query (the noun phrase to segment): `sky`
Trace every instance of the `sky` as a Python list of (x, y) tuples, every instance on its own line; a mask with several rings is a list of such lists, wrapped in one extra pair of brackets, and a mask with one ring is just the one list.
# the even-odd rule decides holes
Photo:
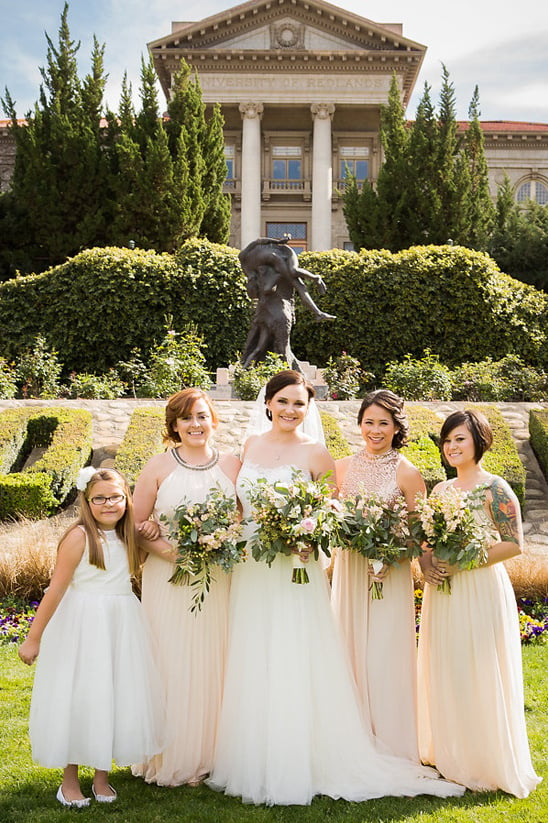
[[(508, 120), (548, 123), (548, 3), (544, 0), (521, 0), (517, 4), (496, 0), (461, 0), (457, 3), (442, 3), (436, 0), (346, 0), (334, 4), (378, 23), (402, 23), (404, 37), (425, 45), (428, 49), (406, 114), (413, 119), (426, 82), (430, 85), (433, 102), (438, 103), (442, 64), (446, 66), (455, 89), (458, 119), (467, 119), (468, 107), (477, 84), (480, 92), (480, 119), (485, 120)], [(81, 42), (78, 58), (79, 77), (83, 78), (89, 69), (94, 34), (105, 47), (105, 67), (108, 77), (105, 99), (111, 109), (118, 110), (122, 75), (126, 70), (136, 98), (139, 86), (141, 55), (147, 55), (147, 43), (169, 34), (172, 21), (197, 21), (237, 5), (226, 0), (70, 0), (68, 19), (72, 40)], [(56, 43), (64, 0), (0, 0), (0, 95), (7, 88), (15, 102), (17, 115), (22, 118), (38, 98), (41, 79), (39, 68), (46, 65), (47, 44), (45, 33)], [(7, 116), (0, 110), (0, 119)], [(160, 90), (159, 99), (165, 101)]]

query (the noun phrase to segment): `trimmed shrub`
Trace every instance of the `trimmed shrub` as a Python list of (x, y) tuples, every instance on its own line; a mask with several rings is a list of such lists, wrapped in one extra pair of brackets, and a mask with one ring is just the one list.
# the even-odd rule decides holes
[[(8, 410), (0, 413), (0, 469), (7, 477), (0, 490), (2, 517), (21, 515), (32, 517), (52, 512), (73, 494), (78, 471), (89, 462), (92, 451), (92, 416), (89, 411), (60, 408), (22, 409)], [(19, 472), (34, 447), (46, 448), (45, 452), (34, 464)], [(49, 490), (47, 494), (43, 491), (44, 485), (42, 478), (35, 480), (34, 474), (47, 476)]]
[(323, 276), (327, 286), (327, 294), (318, 298), (320, 308), (338, 318), (333, 322), (316, 324), (312, 315), (296, 302), (297, 320), (292, 342), (296, 355), (318, 365), (338, 355), (343, 347), (358, 358), (362, 367), (378, 375), (383, 374), (387, 361), (401, 361), (407, 355), (417, 358), (428, 348), (450, 367), (490, 357), (497, 360), (509, 353), (518, 354), (526, 363), (542, 367), (548, 366), (547, 295), (502, 273), (489, 255), (457, 246), (426, 246), (412, 248), (393, 254), (385, 250), (353, 252), (307, 252), (300, 255), (300, 266)]
[(124, 437), (118, 449), (115, 460), (115, 466), (126, 478), (129, 484), (133, 487), (137, 478), (147, 461), (153, 456), (165, 450), (162, 435), (165, 417), (164, 408), (146, 407), (138, 407), (133, 413)]
[(348, 442), (342, 433), (337, 421), (332, 415), (324, 411), (320, 411), (320, 415), (327, 448), (334, 460), (337, 460), (350, 455), (354, 452)]
[(406, 404), (405, 408), (410, 425), (409, 444), (402, 449), (402, 454), (408, 458), (410, 462), (418, 468), (425, 482), (428, 492), (438, 483), (446, 479), (446, 473), (442, 463), (441, 456), (438, 445), (439, 441), (439, 433), (444, 419), (425, 406)]
[(529, 415), (529, 425), (530, 443), (545, 476), (548, 476), (548, 409), (531, 409)]
[(186, 242), (174, 256), (147, 251), (116, 248), (97, 248), (84, 251), (65, 263), (42, 274), (20, 277), (0, 284), (0, 350), (6, 358), (13, 359), (25, 348), (31, 346), (36, 334), (42, 334), (55, 349), (62, 352), (66, 371), (103, 373), (120, 361), (129, 359), (137, 341), (144, 358), (165, 336), (166, 317), (172, 317), (174, 330), (179, 331), (192, 322), (208, 344), (206, 355), (208, 368), (212, 369), (229, 363), (243, 346), (251, 317), (251, 301), (246, 292), (246, 280), (238, 260), (238, 251), (203, 240), (193, 239)]
[(52, 491), (51, 478), (48, 474), (41, 472), (30, 474), (24, 473), (6, 474), (0, 474), (0, 520), (6, 520), (11, 518), (24, 517), (39, 519), (45, 517), (53, 511), (56, 505), (56, 501)]

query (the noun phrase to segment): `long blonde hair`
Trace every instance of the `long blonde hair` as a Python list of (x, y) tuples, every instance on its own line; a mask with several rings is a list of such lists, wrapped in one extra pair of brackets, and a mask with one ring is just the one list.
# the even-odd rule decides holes
[(121, 473), (116, 470), (108, 468), (99, 468), (91, 477), (84, 491), (78, 493), (79, 513), (77, 521), (69, 527), (60, 540), (59, 545), (68, 534), (75, 528), (82, 526), (86, 533), (88, 539), (89, 553), (89, 562), (98, 568), (105, 569), (105, 565), (102, 538), (102, 531), (93, 516), (89, 502), (93, 486), (100, 481), (107, 481), (114, 482), (119, 485), (126, 498), (126, 508), (124, 514), (115, 525), (115, 530), (126, 549), (130, 574), (135, 575), (140, 569), (140, 558), (135, 533), (133, 506), (130, 488), (126, 479)]

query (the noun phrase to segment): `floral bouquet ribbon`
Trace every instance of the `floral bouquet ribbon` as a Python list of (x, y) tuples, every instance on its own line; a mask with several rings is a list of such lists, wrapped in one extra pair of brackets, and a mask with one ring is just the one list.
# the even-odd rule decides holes
[(317, 560), (320, 548), (329, 558), (332, 545), (336, 544), (342, 509), (341, 504), (332, 497), (333, 490), (325, 478), (314, 481), (306, 479), (298, 470), (294, 470), (291, 483), (286, 484), (278, 482), (271, 485), (262, 477), (250, 492), (253, 519), (257, 524), (257, 528), (251, 540), (251, 552), (255, 561), (264, 561), (270, 566), (278, 554), (293, 556), (292, 582), (299, 584), (309, 583), (309, 576), (305, 564), (299, 556), (299, 552), (311, 552)]
[(171, 518), (163, 514), (160, 519), (167, 523), (169, 538), (175, 542), (177, 556), (175, 562), (175, 569), (168, 582), (178, 585), (189, 585), (195, 588), (192, 599), (191, 612), (200, 611), (206, 596), (210, 589), (212, 579), (212, 567), (217, 566), (225, 572), (229, 571), (246, 557), (246, 542), (242, 535), (243, 525), (240, 520), (235, 499), (226, 495), (220, 488), (214, 488), (202, 503), (188, 503), (184, 501), (178, 506)]

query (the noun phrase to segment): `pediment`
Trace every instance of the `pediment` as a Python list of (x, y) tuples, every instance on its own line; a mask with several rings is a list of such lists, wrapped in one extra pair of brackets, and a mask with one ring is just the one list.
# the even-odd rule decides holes
[(380, 52), (384, 51), (397, 52), (401, 51), (423, 54), (425, 47), (402, 36), (401, 26), (393, 24), (383, 25), (319, 0), (252, 0), (197, 22), (172, 23), (172, 33), (149, 44), (151, 53), (173, 49), (229, 51), (250, 51), (261, 52), (277, 50), (284, 52), (304, 51), (335, 52), (363, 51)]

